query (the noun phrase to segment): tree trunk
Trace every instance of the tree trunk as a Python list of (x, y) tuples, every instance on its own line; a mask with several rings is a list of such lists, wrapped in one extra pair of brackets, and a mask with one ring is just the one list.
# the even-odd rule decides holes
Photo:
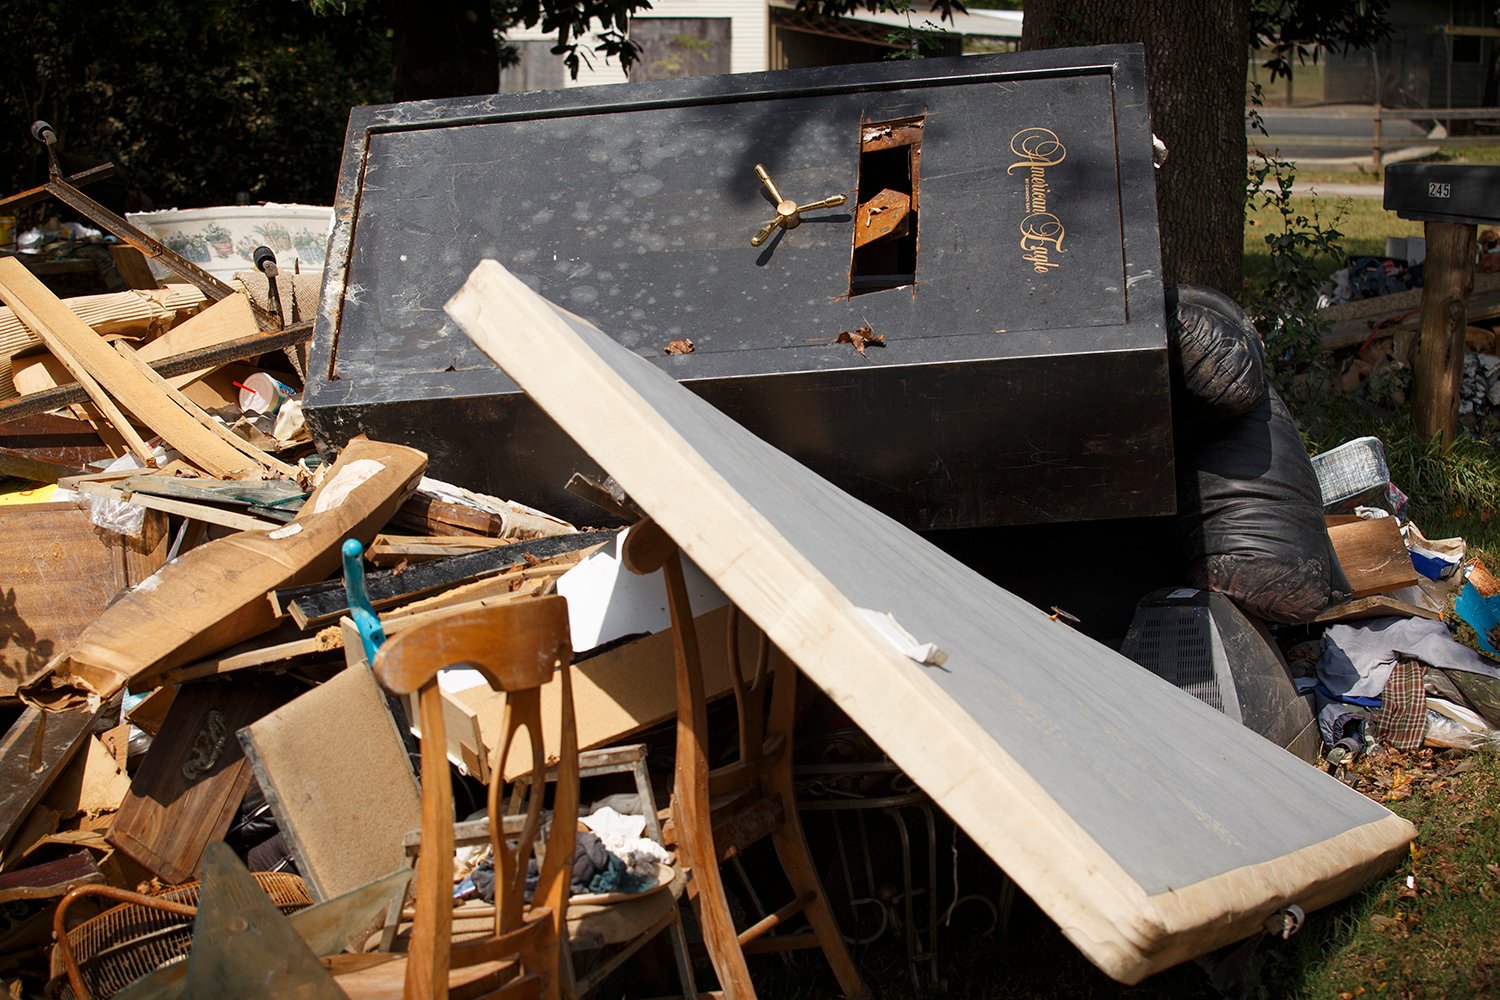
[(1158, 208), (1165, 280), (1169, 283), (1190, 282), (1214, 287), (1237, 299), (1241, 292), (1246, 166), (1245, 113), (1249, 4), (1244, 0), (1208, 4), (1200, 0), (1027, 0), (1021, 48), (1037, 49), (1138, 41), (1144, 43), (1148, 76), (1149, 107), (1153, 132), (1166, 144), (1168, 156), (1158, 173)]
[(489, 0), (425, 0), (421, 4), (388, 0), (387, 9), (393, 36), (394, 100), (405, 101), (492, 94), (498, 91), (499, 60), (494, 17)]

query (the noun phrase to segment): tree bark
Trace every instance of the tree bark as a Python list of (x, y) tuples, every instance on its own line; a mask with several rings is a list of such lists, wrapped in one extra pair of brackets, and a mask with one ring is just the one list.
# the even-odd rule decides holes
[(425, 0), (421, 4), (388, 0), (387, 9), (393, 36), (394, 99), (399, 102), (497, 93), (499, 80), (499, 54), (494, 16), (489, 0)]
[(1417, 432), (1427, 440), (1440, 435), (1443, 447), (1449, 446), (1458, 427), (1458, 409), (1467, 325), (1467, 300), (1472, 289), (1476, 234), (1476, 225), (1446, 222), (1426, 222), (1425, 231), (1427, 251), (1421, 309), (1420, 329), (1413, 366), (1412, 413)]
[(1021, 48), (1038, 49), (1139, 41), (1144, 43), (1148, 76), (1148, 100), (1153, 132), (1166, 144), (1168, 156), (1157, 175), (1158, 212), (1165, 279), (1168, 283), (1190, 282), (1214, 287), (1237, 299), (1241, 291), (1246, 167), (1245, 118), (1245, 84), (1248, 65), (1249, 6), (1247, 0), (1205, 3), (1201, 0), (1027, 0)]

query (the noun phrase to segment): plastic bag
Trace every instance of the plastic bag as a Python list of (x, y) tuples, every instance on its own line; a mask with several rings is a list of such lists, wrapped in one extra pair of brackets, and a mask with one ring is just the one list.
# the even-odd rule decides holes
[(143, 534), (146, 508), (113, 498), (84, 494), (84, 499), (89, 509), (91, 522), (98, 527), (125, 536), (137, 538)]
[(1258, 331), (1238, 303), (1214, 289), (1195, 285), (1180, 285), (1168, 291), (1168, 343), (1174, 379), (1191, 400), (1218, 418), (1234, 418), (1252, 410), (1265, 399), (1264, 350)]
[(1178, 536), (1189, 564), (1188, 579), (1194, 586), (1226, 594), (1251, 613), (1278, 623), (1308, 621), (1330, 605), (1347, 599), (1351, 590), (1329, 542), (1322, 506), (1321, 490), (1294, 420), (1275, 390), (1267, 385), (1265, 399), (1253, 411), (1235, 419), (1180, 428)]

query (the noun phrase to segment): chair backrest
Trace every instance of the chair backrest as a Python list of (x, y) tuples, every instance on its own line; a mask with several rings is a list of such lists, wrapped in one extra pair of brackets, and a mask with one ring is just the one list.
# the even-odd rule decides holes
[[(408, 999), (448, 996), (449, 970), (520, 957), (527, 979), (534, 976), (544, 997), (558, 996), (558, 969), (577, 824), (578, 758), (570, 675), (571, 649), (566, 600), (550, 596), (452, 614), (401, 632), (382, 645), (373, 666), (380, 684), (396, 695), (418, 694), (422, 743), (421, 762), (423, 813), (415, 892), (416, 902), (404, 993)], [(470, 666), (507, 697), (502, 741), (498, 747), (487, 799), (495, 863), (495, 923), (491, 936), (452, 944), (453, 800), (438, 670), (451, 666)], [(541, 823), (542, 797), (532, 795), (523, 830), (513, 844), (502, 833), (500, 765), (523, 727), (531, 744), (534, 773), (545, 770), (539, 689), (556, 674), (561, 681), (561, 706), (558, 778), (553, 800), (553, 817), (529, 911), (523, 901), (527, 866)], [(495, 978), (495, 985), (517, 985), (508, 972)]]

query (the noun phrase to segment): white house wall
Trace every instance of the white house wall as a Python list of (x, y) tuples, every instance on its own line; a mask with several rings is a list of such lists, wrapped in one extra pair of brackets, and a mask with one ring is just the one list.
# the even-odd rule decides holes
[[(640, 18), (731, 18), (731, 72), (737, 73), (767, 70), (767, 41), (769, 12), (764, 0), (655, 0), (648, 14)], [(596, 57), (593, 66), (581, 66), (577, 79), (568, 79), (564, 86), (587, 86), (626, 82), (626, 76), (614, 59), (607, 62)], [(538, 29), (518, 29), (505, 35), (508, 41), (555, 41), (555, 37)], [(584, 48), (590, 48), (598, 42), (595, 36), (589, 35)]]

